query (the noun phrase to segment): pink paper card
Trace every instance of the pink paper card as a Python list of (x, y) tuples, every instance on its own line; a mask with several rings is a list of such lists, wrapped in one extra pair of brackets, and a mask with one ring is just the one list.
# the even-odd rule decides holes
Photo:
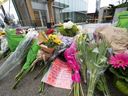
[(72, 80), (71, 75), (72, 77), (72, 70), (69, 66), (69, 65), (65, 63), (67, 62), (64, 62), (61, 60), (57, 58), (53, 63), (51, 67), (48, 71), (44, 76), (41, 81), (53, 86), (56, 87), (67, 89), (71, 89), (72, 83), (73, 83)]

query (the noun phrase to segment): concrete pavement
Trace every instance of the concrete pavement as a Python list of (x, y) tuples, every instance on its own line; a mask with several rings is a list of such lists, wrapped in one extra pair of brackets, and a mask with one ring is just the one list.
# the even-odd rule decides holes
[[(44, 94), (42, 94), (38, 93), (40, 82), (42, 77), (41, 76), (35, 80), (32, 79), (38, 74), (40, 67), (39, 65), (34, 71), (30, 73), (21, 81), (17, 87), (17, 89), (15, 90), (12, 89), (12, 87), (15, 81), (14, 80), (15, 75), (18, 73), (21, 68), (21, 66), (19, 66), (17, 67), (12, 71), (11, 71), (9, 75), (4, 78), (4, 79), (0, 81), (0, 96), (67, 96), (67, 94), (68, 94), (70, 90), (68, 90), (57, 88), (50, 86), (47, 85), (45, 90)], [(122, 94), (118, 94), (120, 93), (118, 92), (112, 88), (112, 85), (110, 85), (111, 92), (113, 95), (111, 96), (123, 96)], [(0, 64), (1, 66), (2, 62), (4, 62), (4, 60), (2, 60), (1, 62), (0, 60)], [(94, 95), (97, 96), (104, 96), (102, 95)], [(85, 91), (87, 91), (85, 87), (84, 90)]]

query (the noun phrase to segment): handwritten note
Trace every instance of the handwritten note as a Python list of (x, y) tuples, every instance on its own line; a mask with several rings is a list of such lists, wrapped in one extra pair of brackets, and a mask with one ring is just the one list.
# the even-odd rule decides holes
[(53, 86), (56, 87), (67, 89), (71, 89), (72, 83), (72, 79), (71, 78), (72, 74), (72, 70), (71, 69), (68, 65), (68, 64), (65, 63), (67, 62), (64, 62), (61, 60), (57, 58), (53, 63), (51, 67), (48, 71), (44, 76), (42, 80), (41, 81)]

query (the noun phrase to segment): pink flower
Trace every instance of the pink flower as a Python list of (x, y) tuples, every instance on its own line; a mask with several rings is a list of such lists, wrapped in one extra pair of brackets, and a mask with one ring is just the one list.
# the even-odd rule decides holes
[(74, 74), (72, 76), (72, 80), (75, 82), (80, 82), (81, 78), (80, 80), (80, 72), (79, 74), (80, 68), (80, 64), (77, 62), (76, 57), (76, 51), (77, 53), (75, 42), (73, 42), (70, 47), (65, 50), (64, 54), (65, 58), (67, 61), (67, 62), (74, 72)]
[(125, 70), (127, 66), (128, 68), (128, 54), (124, 53), (120, 53), (118, 54), (114, 55), (116, 56), (111, 56), (109, 62), (114, 68), (123, 68)]
[(79, 83), (81, 79), (79, 71), (75, 71), (73, 75), (72, 74), (72, 79), (74, 82), (78, 82)]

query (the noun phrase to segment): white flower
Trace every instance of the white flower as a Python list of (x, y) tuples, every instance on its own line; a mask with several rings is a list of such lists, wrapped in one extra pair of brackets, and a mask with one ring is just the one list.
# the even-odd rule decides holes
[(78, 25), (77, 28), (79, 31), (80, 33), (82, 30), (82, 26)]
[(65, 30), (66, 29), (71, 29), (73, 27), (74, 23), (70, 21), (67, 22), (63, 24)]

